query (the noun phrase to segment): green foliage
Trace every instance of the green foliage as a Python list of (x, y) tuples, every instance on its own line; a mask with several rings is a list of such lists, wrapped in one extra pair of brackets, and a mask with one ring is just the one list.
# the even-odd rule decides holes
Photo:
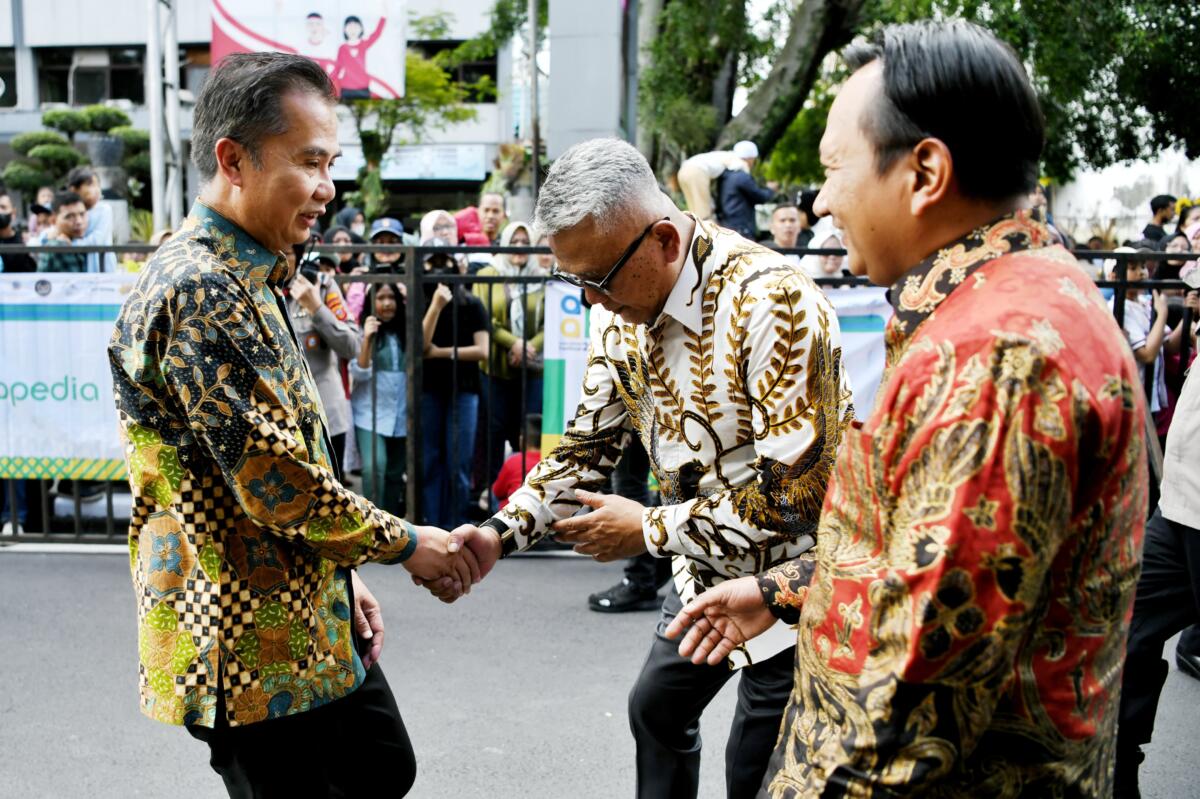
[[(405, 96), (397, 99), (354, 100), (351, 107), (365, 162), (358, 176), (359, 191), (356, 195), (368, 219), (376, 218), (386, 210), (386, 196), (380, 172), (383, 159), (394, 143), (421, 142), (430, 130), (441, 129), (450, 124), (474, 119), (477, 114), (466, 102), (470, 88), (454, 81), (436, 60), (426, 58), (414, 50), (409, 50), (406, 56)], [(408, 137), (396, 141), (397, 132), (403, 128)]]
[(825, 130), (827, 116), (835, 94), (835, 87), (844, 78), (845, 70), (840, 68), (836, 73), (824, 77), (815, 83), (804, 108), (792, 122), (763, 165), (762, 170), (766, 179), (777, 181), (786, 186), (805, 186), (818, 185), (824, 181), (824, 171), (819, 159), (819, 144)]
[(704, 4), (670, 2), (665, 5), (659, 19), (659, 34), (648, 47), (649, 63), (641, 74), (639, 86), (640, 114), (648, 130), (659, 137), (664, 146), (681, 156), (708, 149), (728, 117), (740, 59), (749, 64), (770, 45), (756, 37), (750, 28), (746, 11), (746, 0), (715, 0)]
[(0, 178), (7, 187), (20, 192), (28, 197), (33, 197), (41, 186), (53, 184), (53, 177), (38, 166), (30, 162), (22, 160), (13, 160), (6, 165)]
[(69, 145), (66, 137), (56, 131), (34, 131), (17, 135), (12, 138), (10, 145), (15, 152), (22, 156), (28, 156), (30, 151), (35, 147), (45, 144)]
[(130, 176), (136, 177), (144, 182), (149, 180), (151, 167), (150, 156), (148, 152), (143, 151), (127, 155), (122, 159), (122, 166)]
[(112, 128), (131, 125), (132, 121), (128, 115), (119, 109), (99, 104), (88, 106), (82, 110), (87, 122), (87, 129), (93, 132), (102, 133), (108, 133)]
[[(490, 13), (491, 25), (479, 36), (465, 42), (454, 50), (448, 53), (445, 66), (450, 67), (465, 63), (485, 60), (495, 56), (504, 45), (526, 25), (528, 6), (527, 0), (497, 0)], [(548, 0), (538, 0), (538, 10), (539, 30), (544, 31), (549, 21)]]
[(124, 152), (128, 154), (139, 153), (149, 149), (150, 143), (150, 137), (148, 131), (126, 125), (114, 127), (108, 130), (109, 135), (121, 140), (124, 146)]
[(38, 160), (45, 165), (47, 171), (59, 175), (64, 174), (73, 168), (87, 162), (87, 157), (69, 145), (57, 144), (42, 144), (31, 149), (28, 154), (30, 158)]
[(75, 133), (89, 128), (87, 116), (81, 111), (73, 109), (52, 109), (42, 114), (42, 124), (47, 127), (64, 133), (72, 141)]
[(132, 208), (129, 213), (130, 232), (131, 240), (139, 242), (148, 242), (154, 233), (153, 222), (153, 215), (151, 211), (139, 208)]

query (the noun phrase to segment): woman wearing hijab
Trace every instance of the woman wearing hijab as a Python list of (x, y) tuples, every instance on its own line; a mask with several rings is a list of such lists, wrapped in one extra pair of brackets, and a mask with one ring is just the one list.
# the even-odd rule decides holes
[[(514, 452), (520, 451), (520, 436), (526, 414), (542, 412), (542, 351), (544, 336), (544, 283), (517, 283), (515, 279), (533, 277), (544, 278), (549, 274), (529, 255), (497, 253), (491, 265), (480, 270), (477, 277), (503, 277), (504, 283), (476, 283), (473, 292), (482, 302), (491, 320), (492, 329), (490, 358), (481, 363), (489, 406), (489, 427), (485, 452), (489, 484), (504, 462), (504, 445), (507, 440)], [(532, 241), (531, 229), (525, 222), (513, 221), (503, 229), (499, 246), (529, 246)]]
[(335, 224), (348, 229), (355, 235), (361, 237), (365, 237), (366, 231), (366, 222), (365, 217), (361, 209), (351, 206), (347, 206), (339, 211), (335, 216)]
[[(805, 256), (801, 261), (801, 266), (809, 276), (815, 279), (819, 278), (842, 277), (844, 256), (838, 255), (819, 255), (811, 254)], [(844, 249), (844, 244), (839, 237), (829, 217), (823, 217), (812, 229), (812, 237), (808, 246), (814, 249)]]

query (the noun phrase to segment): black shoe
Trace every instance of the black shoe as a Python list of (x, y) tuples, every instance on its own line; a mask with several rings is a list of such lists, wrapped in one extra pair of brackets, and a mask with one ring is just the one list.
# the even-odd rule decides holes
[(1185, 652), (1177, 647), (1175, 656), (1177, 665), (1180, 671), (1194, 679), (1200, 680), (1200, 654)]
[(1117, 751), (1116, 764), (1114, 772), (1113, 799), (1141, 799), (1138, 781), (1138, 768), (1145, 758), (1144, 754), (1138, 746), (1125, 752), (1119, 747)]
[(589, 608), (596, 612), (616, 613), (660, 609), (662, 602), (654, 589), (645, 589), (636, 587), (626, 578), (616, 585), (604, 591), (590, 595), (588, 599)]

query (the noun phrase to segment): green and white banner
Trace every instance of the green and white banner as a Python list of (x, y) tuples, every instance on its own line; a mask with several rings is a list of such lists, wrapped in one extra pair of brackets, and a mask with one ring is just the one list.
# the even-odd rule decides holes
[(559, 281), (551, 281), (546, 285), (543, 403), (542, 452), (547, 454), (556, 446), (566, 426), (574, 417), (579, 401), (586, 364), (589, 339), (589, 314), (581, 300), (582, 291)]
[(131, 274), (103, 274), (89, 275), (35, 273), (27, 274), (0, 274), (0, 478), (33, 478), (120, 479), (125, 473), (106, 349), (122, 302), (138, 276)]

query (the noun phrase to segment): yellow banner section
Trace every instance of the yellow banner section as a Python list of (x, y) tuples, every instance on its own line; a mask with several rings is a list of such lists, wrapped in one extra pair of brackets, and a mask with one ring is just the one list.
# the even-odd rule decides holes
[(123, 460), (103, 459), (11, 457), (0, 457), (0, 478), (11, 479), (51, 479), (56, 478), (98, 480), (121, 480), (126, 478), (126, 469)]

